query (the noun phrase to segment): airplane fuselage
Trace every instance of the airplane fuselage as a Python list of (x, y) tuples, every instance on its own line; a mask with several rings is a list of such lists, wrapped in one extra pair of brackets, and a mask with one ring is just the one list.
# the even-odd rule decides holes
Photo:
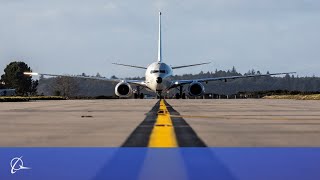
[(150, 64), (147, 69), (145, 75), (145, 82), (147, 87), (154, 92), (161, 94), (161, 92), (167, 89), (171, 86), (171, 82), (169, 79), (169, 77), (173, 75), (172, 69), (170, 66), (165, 63), (161, 62), (155, 62), (151, 64)]

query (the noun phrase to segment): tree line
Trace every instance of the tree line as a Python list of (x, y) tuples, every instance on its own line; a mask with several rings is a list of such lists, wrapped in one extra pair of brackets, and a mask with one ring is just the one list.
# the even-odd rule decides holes
[[(300, 77), (292, 75), (284, 75), (286, 76), (276, 77), (269, 76), (263, 77), (247, 78), (224, 81), (219, 81), (204, 83), (206, 93), (209, 93), (225, 95), (237, 94), (239, 92), (262, 92), (260, 91), (269, 92), (267, 91), (274, 92), (320, 92), (320, 77)], [(57, 78), (40, 78), (39, 83), (39, 92), (49, 95), (57, 95), (57, 94), (69, 96), (77, 96), (81, 97), (102, 95), (107, 96), (114, 96), (114, 88), (115, 84), (114, 82), (86, 79), (62, 77)], [(192, 79), (196, 79), (227, 76), (237, 76), (254, 74), (261, 74), (261, 72), (253, 69), (244, 74), (237, 72), (235, 67), (234, 67), (227, 71), (221, 70), (216, 70), (212, 72), (201, 72), (197, 74), (185, 74), (172, 76), (171, 80)], [(143, 80), (145, 77), (134, 77), (126, 79), (134, 79)], [(174, 95), (176, 92), (174, 88), (169, 95)], [(152, 93), (144, 90), (144, 94), (152, 94)], [(116, 79), (118, 78), (114, 75), (109, 78)], [(96, 74), (100, 77), (102, 75)], [(186, 90), (187, 85), (185, 87)], [(69, 83), (62, 83), (67, 82)]]
[[(29, 76), (25, 76), (23, 72), (32, 70), (26, 63), (18, 61), (9, 63), (4, 70), (4, 73), (1, 77), (0, 84), (0, 88), (11, 88), (16, 89), (17, 95), (55, 95), (71, 97), (83, 97), (106, 96), (114, 96), (114, 88), (117, 83), (106, 81), (66, 77), (45, 78), (41, 76), (38, 80), (34, 80)], [(300, 77), (293, 75), (286, 75), (281, 77), (273, 77), (269, 76), (263, 77), (247, 78), (224, 81), (219, 81), (204, 83), (205, 87), (206, 93), (221, 94), (227, 95), (236, 94), (239, 92), (254, 92), (269, 91), (282, 90), (290, 92), (320, 92), (320, 78), (315, 76), (311, 77)], [(236, 68), (234, 66), (229, 70), (217, 70), (206, 72), (201, 72), (197, 74), (191, 74), (175, 75), (170, 78), (173, 80), (210, 78), (229, 76), (236, 76), (261, 74), (261, 72), (253, 69), (244, 74), (237, 72)], [(145, 77), (134, 77), (126, 79), (138, 79), (143, 80)], [(95, 77), (102, 77), (99, 72)], [(169, 93), (176, 94), (175, 89)], [(81, 76), (89, 76), (82, 72)], [(147, 94), (152, 94), (151, 92), (143, 91)], [(109, 78), (116, 79), (117, 77), (113, 76)]]

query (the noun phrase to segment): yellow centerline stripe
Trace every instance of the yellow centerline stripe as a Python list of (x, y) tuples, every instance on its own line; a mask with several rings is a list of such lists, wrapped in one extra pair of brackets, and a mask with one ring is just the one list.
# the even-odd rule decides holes
[(156, 122), (151, 133), (148, 145), (148, 147), (176, 147), (178, 146), (174, 129), (171, 118), (163, 99), (160, 101), (160, 105)]

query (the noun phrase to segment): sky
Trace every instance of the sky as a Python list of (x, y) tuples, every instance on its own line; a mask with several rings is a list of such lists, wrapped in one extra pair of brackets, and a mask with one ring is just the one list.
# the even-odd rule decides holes
[(7, 64), (12, 61), (25, 61), (35, 72), (63, 74), (79, 74), (84, 73), (94, 76), (97, 72), (106, 77), (114, 76), (123, 77), (144, 76), (144, 70), (117, 66), (110, 64), (114, 62), (146, 66), (157, 59), (158, 11), (162, 11), (163, 61), (171, 65), (183, 65), (211, 61), (210, 65), (175, 70), (174, 74), (196, 73), (203, 71), (227, 70), (235, 66), (238, 72), (244, 73), (251, 69), (274, 72), (287, 72), (296, 71), (299, 76), (320, 76), (320, 0), (186, 0), (154, 0), (150, 1), (144, 0), (131, 1), (127, 0), (56, 0), (52, 1), (44, 0), (0, 0), (0, 75)]

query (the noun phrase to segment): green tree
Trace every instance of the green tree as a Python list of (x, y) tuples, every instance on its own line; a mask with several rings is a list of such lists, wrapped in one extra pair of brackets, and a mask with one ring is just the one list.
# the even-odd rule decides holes
[(236, 68), (233, 66), (231, 71), (233, 74), (237, 73)]
[(0, 89), (5, 89), (4, 82), (3, 83), (0, 79)]
[(95, 77), (102, 77), (99, 72), (98, 72)]
[(14, 61), (15, 62), (11, 62), (9, 65), (8, 64), (4, 70), (5, 74), (4, 73), (1, 77), (1, 81), (3, 81), (6, 88), (11, 88), (16, 89), (16, 94), (18, 95), (22, 95), (35, 94), (38, 83), (35, 81), (33, 81), (31, 77), (23, 74), (25, 72), (32, 72), (31, 68), (26, 64), (27, 63)]
[(32, 85), (30, 90), (30, 94), (33, 95), (37, 95), (37, 87), (39, 84), (39, 80), (34, 80), (36, 81), (32, 81)]

